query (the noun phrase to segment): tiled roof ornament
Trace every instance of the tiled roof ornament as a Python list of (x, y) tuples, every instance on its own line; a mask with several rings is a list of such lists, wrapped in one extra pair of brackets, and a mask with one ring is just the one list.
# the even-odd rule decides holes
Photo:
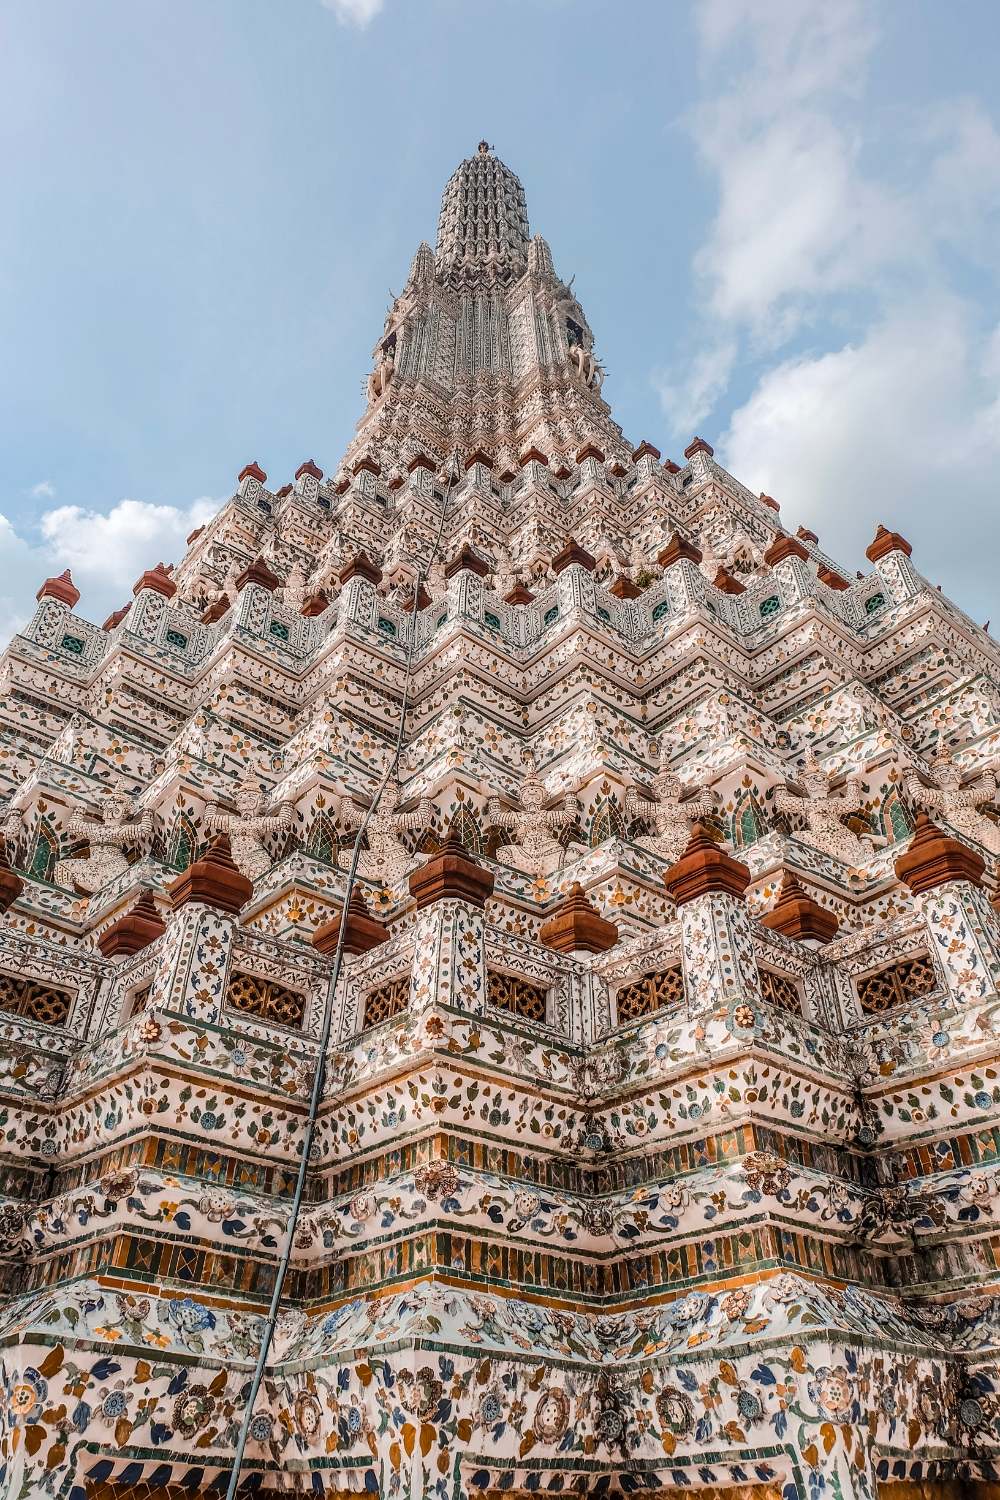
[(825, 944), (835, 936), (839, 927), (838, 919), (831, 911), (823, 907), (807, 894), (792, 871), (786, 869), (776, 904), (760, 918), (763, 925), (790, 938), (809, 943)]
[(663, 876), (663, 883), (679, 908), (703, 895), (713, 893), (742, 898), (750, 881), (750, 873), (746, 866), (733, 858), (715, 842), (704, 823), (696, 823), (681, 857)]
[(866, 550), (866, 557), (875, 564), (893, 551), (898, 551), (907, 556), (912, 555), (912, 545), (898, 533), (888, 530), (880, 523), (877, 527), (873, 541)]
[(914, 836), (908, 848), (895, 862), (895, 874), (917, 895), (951, 882), (966, 881), (976, 886), (981, 885), (986, 863), (978, 854), (962, 841), (953, 837), (933, 822), (922, 810), (917, 816)]
[(159, 594), (168, 599), (172, 598), (177, 593), (177, 586), (170, 575), (170, 571), (161, 561), (153, 569), (145, 571), (136, 582), (133, 587), (133, 595), (137, 596), (142, 590), (150, 590)]
[(419, 911), (444, 899), (454, 899), (482, 908), (494, 889), (494, 876), (474, 858), (454, 830), (450, 829), (446, 838), (436, 853), (432, 855), (409, 876), (409, 888)]
[(113, 958), (131, 956), (143, 950), (165, 933), (167, 927), (157, 909), (152, 892), (145, 889), (129, 911), (120, 917), (101, 932), (97, 940), (97, 945), (104, 958)]
[(45, 598), (51, 598), (73, 610), (81, 597), (80, 592), (73, 583), (70, 570), (66, 569), (62, 574), (44, 580), (36, 595), (36, 599), (40, 601)]
[(619, 939), (619, 928), (603, 917), (589, 900), (581, 883), (574, 882), (546, 920), (540, 926), (538, 936), (541, 943), (557, 952), (568, 954), (579, 952), (603, 952), (615, 946)]
[(203, 855), (195, 861), (169, 885), (168, 894), (175, 909), (191, 904), (207, 905), (227, 913), (237, 914), (253, 894), (253, 882), (241, 873), (231, 856), (228, 837), (219, 834), (211, 843)]
[(388, 929), (371, 915), (359, 885), (354, 885), (345, 913), (343, 909), (329, 921), (316, 929), (312, 937), (313, 946), (326, 956), (333, 957), (338, 947), (341, 924), (345, 926), (343, 952), (349, 955), (365, 953), (387, 941), (389, 936)]
[(684, 450), (684, 456), (689, 462), (697, 453), (703, 453), (709, 458), (714, 457), (714, 448), (705, 440), (697, 435), (692, 441)]

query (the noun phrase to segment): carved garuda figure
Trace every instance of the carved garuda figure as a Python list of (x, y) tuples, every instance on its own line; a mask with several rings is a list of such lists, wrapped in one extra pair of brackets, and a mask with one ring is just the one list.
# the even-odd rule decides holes
[(638, 837), (637, 843), (673, 863), (680, 858), (689, 840), (693, 823), (701, 819), (713, 809), (716, 799), (715, 794), (709, 787), (699, 787), (689, 796), (685, 785), (669, 767), (663, 767), (652, 779), (653, 801), (642, 795), (636, 787), (630, 787), (625, 793), (625, 816), (646, 818), (655, 825), (656, 834)]
[(488, 816), (493, 825), (514, 832), (512, 841), (499, 847), (495, 856), (498, 862), (509, 864), (535, 876), (544, 873), (547, 867), (559, 863), (568, 851), (583, 852), (583, 846), (573, 840), (564, 848), (551, 831), (573, 823), (577, 816), (578, 803), (574, 797), (566, 796), (560, 809), (545, 809), (548, 791), (532, 759), (526, 756), (527, 769), (518, 791), (519, 810), (505, 810), (495, 796), (488, 803)]
[(90, 895), (123, 874), (130, 866), (124, 851), (131, 847), (145, 847), (152, 830), (152, 814), (146, 809), (136, 818), (136, 804), (117, 779), (103, 795), (100, 820), (81, 813), (73, 814), (67, 822), (66, 831), (69, 836), (86, 838), (89, 843), (89, 855), (62, 859), (56, 862), (53, 877), (54, 883)]
[(854, 868), (870, 864), (875, 847), (886, 841), (871, 834), (857, 835), (842, 822), (843, 818), (859, 811), (862, 805), (861, 774), (853, 771), (848, 777), (843, 792), (835, 795), (831, 790), (832, 778), (824, 771), (810, 750), (797, 780), (803, 789), (801, 794), (793, 794), (787, 786), (776, 789), (774, 805), (778, 812), (802, 817), (808, 826), (796, 834), (802, 841)]
[(206, 809), (205, 824), (208, 829), (228, 835), (233, 860), (243, 875), (255, 882), (271, 869), (273, 861), (263, 842), (266, 835), (286, 830), (291, 826), (293, 811), (291, 803), (281, 803), (276, 812), (269, 812), (267, 792), (254, 776), (247, 772), (236, 791), (235, 798), (237, 812), (233, 814), (223, 813), (215, 802)]
[[(369, 848), (360, 852), (357, 869), (360, 875), (367, 879), (380, 881), (385, 887), (392, 887), (402, 880), (416, 862), (415, 857), (406, 847), (398, 835), (405, 831), (422, 831), (429, 826), (434, 807), (428, 798), (421, 798), (416, 809), (406, 813), (397, 811), (404, 795), (398, 779), (389, 778), (365, 831)], [(340, 807), (341, 822), (349, 829), (358, 829), (367, 815), (343, 798)], [(350, 850), (340, 849), (339, 854), (339, 868), (347, 869), (350, 862)]]
[(941, 753), (930, 763), (934, 784), (927, 787), (912, 766), (904, 770), (904, 783), (911, 802), (944, 820), (959, 833), (996, 855), (1000, 853), (1000, 827), (978, 811), (979, 807), (994, 801), (997, 791), (997, 780), (993, 770), (986, 770), (966, 786), (962, 787), (963, 773), (962, 766), (946, 753)]

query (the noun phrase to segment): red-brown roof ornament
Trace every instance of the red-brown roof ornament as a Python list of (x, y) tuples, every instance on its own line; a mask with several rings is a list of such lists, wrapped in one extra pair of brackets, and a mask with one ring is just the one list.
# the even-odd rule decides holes
[(80, 592), (73, 583), (70, 570), (66, 569), (59, 577), (50, 577), (45, 580), (36, 594), (36, 598), (39, 602), (44, 598), (52, 598), (72, 609), (73, 609), (80, 599)]
[(274, 592), (280, 585), (280, 580), (269, 567), (262, 557), (258, 557), (239, 574), (235, 581), (235, 587), (238, 592), (243, 590), (248, 584), (255, 584), (270, 592)]
[(568, 537), (564, 546), (552, 559), (552, 569), (557, 575), (572, 565), (578, 565), (591, 572), (596, 568), (596, 559), (572, 538)]
[(643, 591), (623, 573), (620, 573), (608, 591), (613, 595), (622, 600), (637, 598)]
[(805, 892), (793, 872), (786, 869), (776, 904), (760, 918), (763, 926), (797, 940), (825, 944), (835, 936), (839, 927), (838, 919), (832, 912), (820, 905)]
[(796, 535), (800, 540), (809, 542), (814, 544), (818, 544), (818, 535), (810, 529), (800, 525), (796, 531)]
[(170, 884), (167, 893), (175, 909), (191, 904), (203, 904), (231, 914), (237, 913), (253, 895), (253, 884), (237, 867), (232, 858), (228, 835), (221, 834), (214, 838), (205, 853), (195, 861)]
[(329, 606), (329, 600), (324, 590), (320, 589), (314, 592), (305, 599), (299, 613), (306, 618), (312, 618), (321, 615)]
[(767, 566), (772, 567), (789, 558), (796, 558), (802, 561), (807, 561), (809, 555), (806, 549), (797, 538), (785, 534), (779, 534), (764, 552), (763, 561)]
[(409, 876), (409, 888), (419, 911), (443, 899), (455, 899), (482, 908), (494, 889), (494, 876), (474, 859), (455, 831), (451, 829), (438, 851)]
[(193, 530), (186, 538), (186, 544), (191, 545), (205, 530), (205, 526), (201, 525)]
[(201, 616), (201, 623), (206, 625), (215, 623), (227, 613), (231, 607), (230, 600), (226, 594), (222, 594), (205, 608)]
[(866, 550), (866, 558), (875, 563), (894, 551), (899, 551), (908, 556), (912, 556), (912, 546), (905, 538), (898, 533), (887, 530), (883, 525), (879, 524), (872, 542)]
[[(360, 887), (355, 885), (352, 889), (346, 912), (343, 952), (350, 955), (367, 952), (388, 940), (389, 934), (386, 927), (371, 916)], [(331, 920), (317, 928), (312, 937), (312, 944), (323, 954), (330, 957), (335, 956), (344, 912), (342, 908)]]
[(456, 555), (449, 561), (444, 570), (444, 575), (448, 580), (461, 571), (470, 571), (481, 577), (488, 577), (491, 571), (488, 563), (468, 544), (464, 544)]
[(115, 629), (119, 625), (129, 612), (132, 606), (131, 600), (107, 617), (102, 627), (103, 631), (110, 631)]
[(380, 467), (376, 461), (369, 455), (363, 455), (352, 466), (352, 474), (357, 475), (364, 471), (369, 472), (376, 476), (380, 473)]
[(523, 585), (519, 581), (505, 596), (505, 602), (512, 605), (527, 604), (534, 601), (535, 595)]
[(156, 907), (152, 892), (147, 890), (143, 892), (130, 910), (108, 926), (97, 938), (97, 946), (105, 959), (130, 956), (143, 950), (165, 933), (166, 926)]
[(682, 559), (686, 559), (696, 565), (701, 563), (703, 555), (700, 549), (692, 542), (678, 533), (674, 532), (663, 549), (659, 553), (657, 559), (660, 566), (666, 569)]
[(469, 456), (464, 465), (465, 471), (469, 471), (478, 464), (483, 466), (490, 470), (494, 468), (494, 460), (482, 449), (476, 448)]
[(531, 462), (539, 463), (547, 467), (549, 463), (548, 459), (538, 448), (531, 446), (520, 457), (518, 461), (519, 467), (525, 467)]
[(575, 881), (539, 929), (539, 941), (555, 951), (568, 954), (578, 951), (603, 952), (618, 944), (619, 928), (599, 914), (587, 897), (581, 884)]
[(6, 852), (4, 839), (0, 836), (0, 914), (6, 913), (24, 890), (24, 882), (10, 864)]
[(699, 452), (705, 453), (709, 457), (714, 457), (714, 449), (707, 441), (697, 435), (692, 441), (684, 450), (684, 457), (689, 461)]
[(642, 458), (648, 456), (657, 461), (661, 459), (661, 453), (654, 445), (643, 439), (639, 445), (632, 453), (632, 459), (634, 463), (638, 463)]
[(320, 482), (323, 477), (323, 472), (318, 466), (313, 459), (310, 458), (302, 463), (295, 472), (294, 478), (297, 480), (305, 475), (310, 476)]
[(681, 466), (671, 459), (665, 461), (663, 466), (666, 472), (672, 475), (680, 474), (681, 470)]
[(817, 569), (817, 579), (836, 591), (844, 591), (850, 587), (850, 583), (840, 574), (825, 564), (820, 564)]
[(682, 856), (663, 876), (663, 882), (678, 908), (708, 893), (719, 893), (742, 898), (750, 881), (750, 872), (746, 866), (733, 858), (714, 841), (705, 825), (699, 822), (694, 825), (690, 841)]
[(600, 463), (605, 463), (605, 453), (594, 443), (588, 442), (580, 449), (576, 455), (576, 462), (579, 466), (588, 459), (592, 459)]
[(248, 477), (256, 480), (263, 485), (267, 479), (267, 474), (256, 461), (251, 461), (239, 472), (237, 484), (241, 484), (244, 479)]
[(933, 823), (924, 811), (917, 813), (914, 836), (908, 848), (895, 862), (895, 874), (915, 894), (921, 894), (953, 881), (966, 881), (974, 885), (981, 885), (986, 863), (974, 850)]
[(760, 502), (777, 513), (780, 512), (780, 503), (768, 494), (764, 492), (760, 492), (759, 497)]
[(714, 587), (727, 595), (737, 595), (746, 591), (745, 585), (724, 567), (720, 565), (713, 581)]
[(341, 584), (346, 585), (353, 577), (360, 577), (377, 586), (382, 580), (382, 570), (370, 560), (364, 551), (360, 551), (342, 567), (338, 576)]
[(144, 590), (151, 590), (168, 599), (174, 596), (177, 591), (177, 587), (164, 564), (160, 562), (154, 568), (143, 573), (133, 586), (133, 595), (137, 595)]
[(419, 469), (426, 469), (433, 473), (436, 468), (435, 463), (425, 454), (421, 452), (413, 456), (407, 465), (407, 473), (412, 474)]

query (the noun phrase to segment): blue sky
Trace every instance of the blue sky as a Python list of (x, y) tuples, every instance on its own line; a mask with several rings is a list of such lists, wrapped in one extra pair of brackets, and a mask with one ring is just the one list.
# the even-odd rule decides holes
[(531, 227), (549, 238), (560, 274), (573, 275), (609, 374), (604, 391), (630, 439), (648, 438), (676, 457), (696, 429), (745, 483), (779, 497), (786, 522), (810, 524), (848, 567), (858, 565), (878, 519), (909, 535), (918, 565), (981, 621), (994, 613), (1000, 444), (1000, 125), (995, 104), (1000, 12), (995, 5), (715, 0), (696, 5), (637, 0), (198, 0), (44, 0), (0, 12), (0, 336), (0, 628), (23, 618), (45, 573), (70, 565), (84, 595), (79, 610), (100, 621), (146, 565), (179, 555), (186, 532), (231, 491), (239, 467), (257, 457), (277, 486), (309, 455), (332, 471), (360, 414), (371, 348), (418, 241), (434, 237), (440, 189), (484, 134), (525, 183)]

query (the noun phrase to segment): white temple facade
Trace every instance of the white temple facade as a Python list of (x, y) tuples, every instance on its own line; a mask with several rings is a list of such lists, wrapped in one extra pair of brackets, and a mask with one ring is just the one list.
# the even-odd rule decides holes
[[(0, 1496), (78, 1500), (173, 1500), (226, 1494), (246, 1424), (238, 1493), (453, 1499), (561, 1493), (823, 1500), (1000, 1495), (1000, 808), (1000, 653), (994, 641), (926, 580), (903, 535), (905, 495), (872, 495), (874, 538), (859, 574), (719, 465), (701, 437), (673, 461), (624, 436), (602, 394), (603, 370), (584, 311), (529, 222), (522, 184), (484, 141), (445, 186), (435, 248), (422, 243), (373, 351), (366, 408), (342, 462), (274, 484), (256, 461), (179, 560), (150, 559), (129, 600), (100, 626), (84, 617), (69, 574), (42, 583), (34, 617), (0, 658), (0, 1152)], [(272, 1339), (265, 1319), (281, 1277)]]

